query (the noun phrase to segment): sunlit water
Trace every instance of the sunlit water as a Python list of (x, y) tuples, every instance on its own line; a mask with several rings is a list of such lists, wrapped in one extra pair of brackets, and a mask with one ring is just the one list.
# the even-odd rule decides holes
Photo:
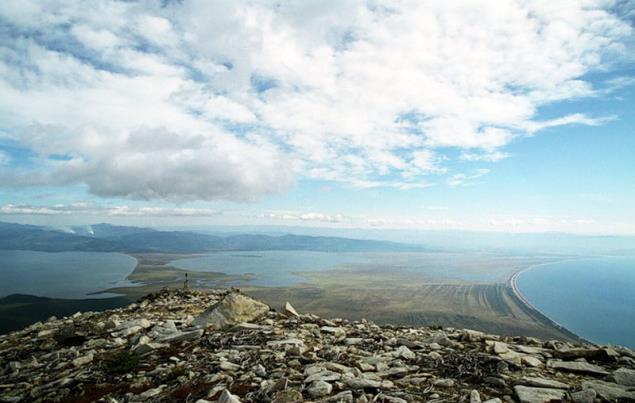
[(635, 257), (607, 257), (578, 260), (573, 260), (540, 265), (520, 274), (517, 281), (518, 289), (528, 301), (546, 315), (575, 333), (591, 341), (601, 344), (617, 344), (635, 348)]

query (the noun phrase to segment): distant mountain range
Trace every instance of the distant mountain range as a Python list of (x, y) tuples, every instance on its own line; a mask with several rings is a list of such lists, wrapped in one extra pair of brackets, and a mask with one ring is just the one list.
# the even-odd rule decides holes
[(235, 234), (224, 236), (188, 231), (162, 231), (150, 228), (119, 226), (104, 224), (71, 227), (63, 230), (48, 227), (0, 222), (0, 249), (13, 250), (29, 250), (53, 252), (66, 251), (143, 252), (190, 253), (220, 251), (305, 250), (309, 251), (354, 252), (427, 251), (426, 247), (419, 245), (384, 241), (355, 239), (336, 237), (295, 235), (287, 234), (278, 236), (259, 234)]

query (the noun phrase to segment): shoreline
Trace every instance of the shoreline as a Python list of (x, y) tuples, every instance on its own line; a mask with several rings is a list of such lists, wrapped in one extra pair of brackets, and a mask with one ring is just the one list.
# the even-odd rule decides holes
[(535, 320), (540, 323), (557, 329), (568, 337), (580, 342), (595, 344), (572, 331), (551, 318), (528, 301), (518, 288), (517, 281), (519, 275), (525, 272), (540, 266), (552, 263), (543, 263), (524, 268), (513, 273), (511, 277), (509, 278), (507, 286), (511, 290), (511, 294), (529, 311), (533, 314)]

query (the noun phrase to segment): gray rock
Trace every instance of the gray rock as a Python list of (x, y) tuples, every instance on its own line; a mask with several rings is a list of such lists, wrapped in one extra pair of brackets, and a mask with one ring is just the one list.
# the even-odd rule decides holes
[(325, 333), (331, 334), (337, 337), (345, 336), (346, 332), (343, 328), (339, 327), (327, 326), (321, 326), (320, 330)]
[(149, 389), (138, 395), (138, 397), (144, 400), (150, 399), (155, 397), (162, 393), (163, 389), (168, 385), (160, 385), (159, 387), (155, 388)]
[(635, 370), (624, 368), (619, 368), (618, 370), (614, 371), (612, 375), (616, 383), (622, 385), (627, 386), (631, 386), (635, 387)]
[(350, 391), (343, 391), (327, 399), (326, 402), (333, 403), (353, 403), (354, 399), (353, 397), (353, 393)]
[(451, 346), (453, 343), (448, 337), (445, 333), (441, 332), (433, 335), (430, 339), (430, 343), (436, 343), (440, 345), (441, 346)]
[[(409, 373), (410, 369), (407, 367), (392, 367), (378, 373), (377, 375), (383, 378), (399, 378), (403, 377)], [(418, 367), (413, 367), (416, 368)]]
[(221, 393), (221, 394), (218, 400), (218, 403), (241, 403), (241, 400), (236, 396), (232, 394), (226, 389)]
[(529, 346), (521, 345), (517, 345), (513, 347), (519, 352), (527, 354), (536, 355), (541, 353), (545, 350), (542, 348)]
[(330, 371), (325, 370), (325, 371), (315, 373), (307, 377), (304, 382), (305, 384), (309, 384), (313, 382), (318, 381), (330, 382), (340, 380), (341, 374)]
[(382, 402), (395, 403), (408, 403), (408, 401), (404, 399), (398, 397), (387, 395), (382, 393), (377, 396), (377, 400)]
[(439, 361), (443, 358), (441, 354), (435, 351), (433, 351), (429, 353), (428, 356), (429, 357), (434, 360), (437, 361)]
[(570, 394), (570, 398), (573, 403), (594, 403), (597, 394), (596, 394), (595, 390), (591, 389), (588, 389), (580, 391), (574, 392)]
[(257, 364), (257, 365), (253, 367), (253, 370), (256, 375), (260, 377), (264, 377), (267, 375), (266, 368), (260, 364)]
[(499, 377), (490, 376), (484, 378), (483, 381), (485, 383), (496, 387), (503, 388), (507, 387), (507, 382), (503, 379)]
[(174, 335), (169, 336), (160, 340), (169, 343), (175, 343), (179, 342), (195, 340), (199, 338), (204, 334), (204, 330), (200, 329), (190, 331), (186, 332), (180, 332)]
[(295, 317), (299, 317), (299, 315), (298, 313), (292, 305), (287, 301), (284, 308), (284, 313), (288, 316)]
[(433, 380), (433, 385), (438, 387), (449, 388), (454, 386), (455, 385), (455, 381), (452, 379), (438, 379), (434, 381)]
[(203, 327), (211, 327), (215, 329), (222, 329), (243, 322), (250, 322), (264, 316), (270, 309), (268, 305), (237, 292), (230, 292), (220, 301), (209, 308), (194, 320), (193, 325)]
[(494, 342), (493, 347), (494, 354), (495, 353), (500, 355), (501, 354), (503, 354), (509, 352), (509, 348), (507, 344), (502, 342)]
[(541, 360), (533, 356), (527, 355), (521, 357), (521, 363), (531, 367), (540, 367), (544, 365)]
[(565, 390), (557, 389), (530, 387), (518, 385), (513, 388), (520, 403), (549, 403), (553, 401), (561, 401), (565, 395)]
[(222, 370), (229, 371), (238, 371), (241, 367), (240, 365), (227, 361), (221, 361), (219, 366)]
[(93, 353), (88, 353), (88, 354), (77, 358), (72, 361), (72, 363), (75, 367), (79, 367), (87, 364), (92, 362), (93, 360)]
[(310, 385), (306, 390), (308, 394), (312, 397), (317, 398), (327, 396), (331, 393), (333, 388), (332, 385), (324, 381), (318, 380)]
[(303, 397), (302, 393), (297, 390), (293, 389), (286, 389), (276, 393), (271, 403), (294, 403), (303, 402)]
[(291, 339), (267, 341), (267, 346), (272, 347), (291, 346), (304, 347), (304, 343), (302, 340), (295, 338), (289, 338)]
[(592, 389), (601, 397), (605, 399), (610, 401), (614, 401), (618, 399), (631, 399), (635, 400), (635, 391), (630, 391), (623, 386), (612, 383), (596, 380), (591, 381), (586, 381), (582, 382), (583, 389)]
[(470, 392), (469, 401), (471, 403), (481, 403), (481, 400), (479, 392), (477, 390), (473, 390)]
[(144, 356), (149, 354), (158, 349), (168, 347), (168, 344), (150, 342), (150, 343), (139, 344), (133, 348), (133, 352), (138, 355)]
[(554, 360), (548, 360), (547, 367), (554, 369), (577, 373), (583, 374), (600, 375), (602, 376), (610, 374), (605, 369), (599, 366), (585, 362), (574, 362)]
[(274, 397), (272, 403), (294, 403), (303, 402), (304, 398), (300, 392), (294, 389), (286, 389), (278, 392)]
[(395, 356), (403, 358), (407, 360), (412, 360), (416, 358), (416, 354), (409, 349), (408, 347), (404, 346), (400, 346), (395, 352)]
[(517, 383), (521, 385), (539, 387), (546, 388), (565, 389), (569, 389), (570, 385), (554, 380), (537, 377), (526, 376), (521, 378)]
[(383, 382), (368, 379), (360, 378), (353, 378), (347, 379), (343, 382), (350, 388), (353, 389), (363, 389), (372, 388), (376, 389), (381, 388)]

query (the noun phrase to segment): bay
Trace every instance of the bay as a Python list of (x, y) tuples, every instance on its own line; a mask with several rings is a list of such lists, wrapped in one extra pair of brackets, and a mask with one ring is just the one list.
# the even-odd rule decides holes
[(587, 340), (600, 344), (616, 344), (635, 348), (635, 257), (602, 257), (597, 258), (570, 260), (535, 266), (521, 273), (517, 279), (517, 287), (526, 300), (548, 317)]
[(133, 270), (137, 262), (133, 257), (118, 253), (88, 252), (60, 252), (54, 253), (20, 250), (0, 250), (0, 298), (12, 294), (29, 294), (43, 297), (71, 299), (94, 298), (108, 298), (116, 294), (104, 293), (93, 295), (88, 295), (115, 286), (133, 285), (125, 279)]

